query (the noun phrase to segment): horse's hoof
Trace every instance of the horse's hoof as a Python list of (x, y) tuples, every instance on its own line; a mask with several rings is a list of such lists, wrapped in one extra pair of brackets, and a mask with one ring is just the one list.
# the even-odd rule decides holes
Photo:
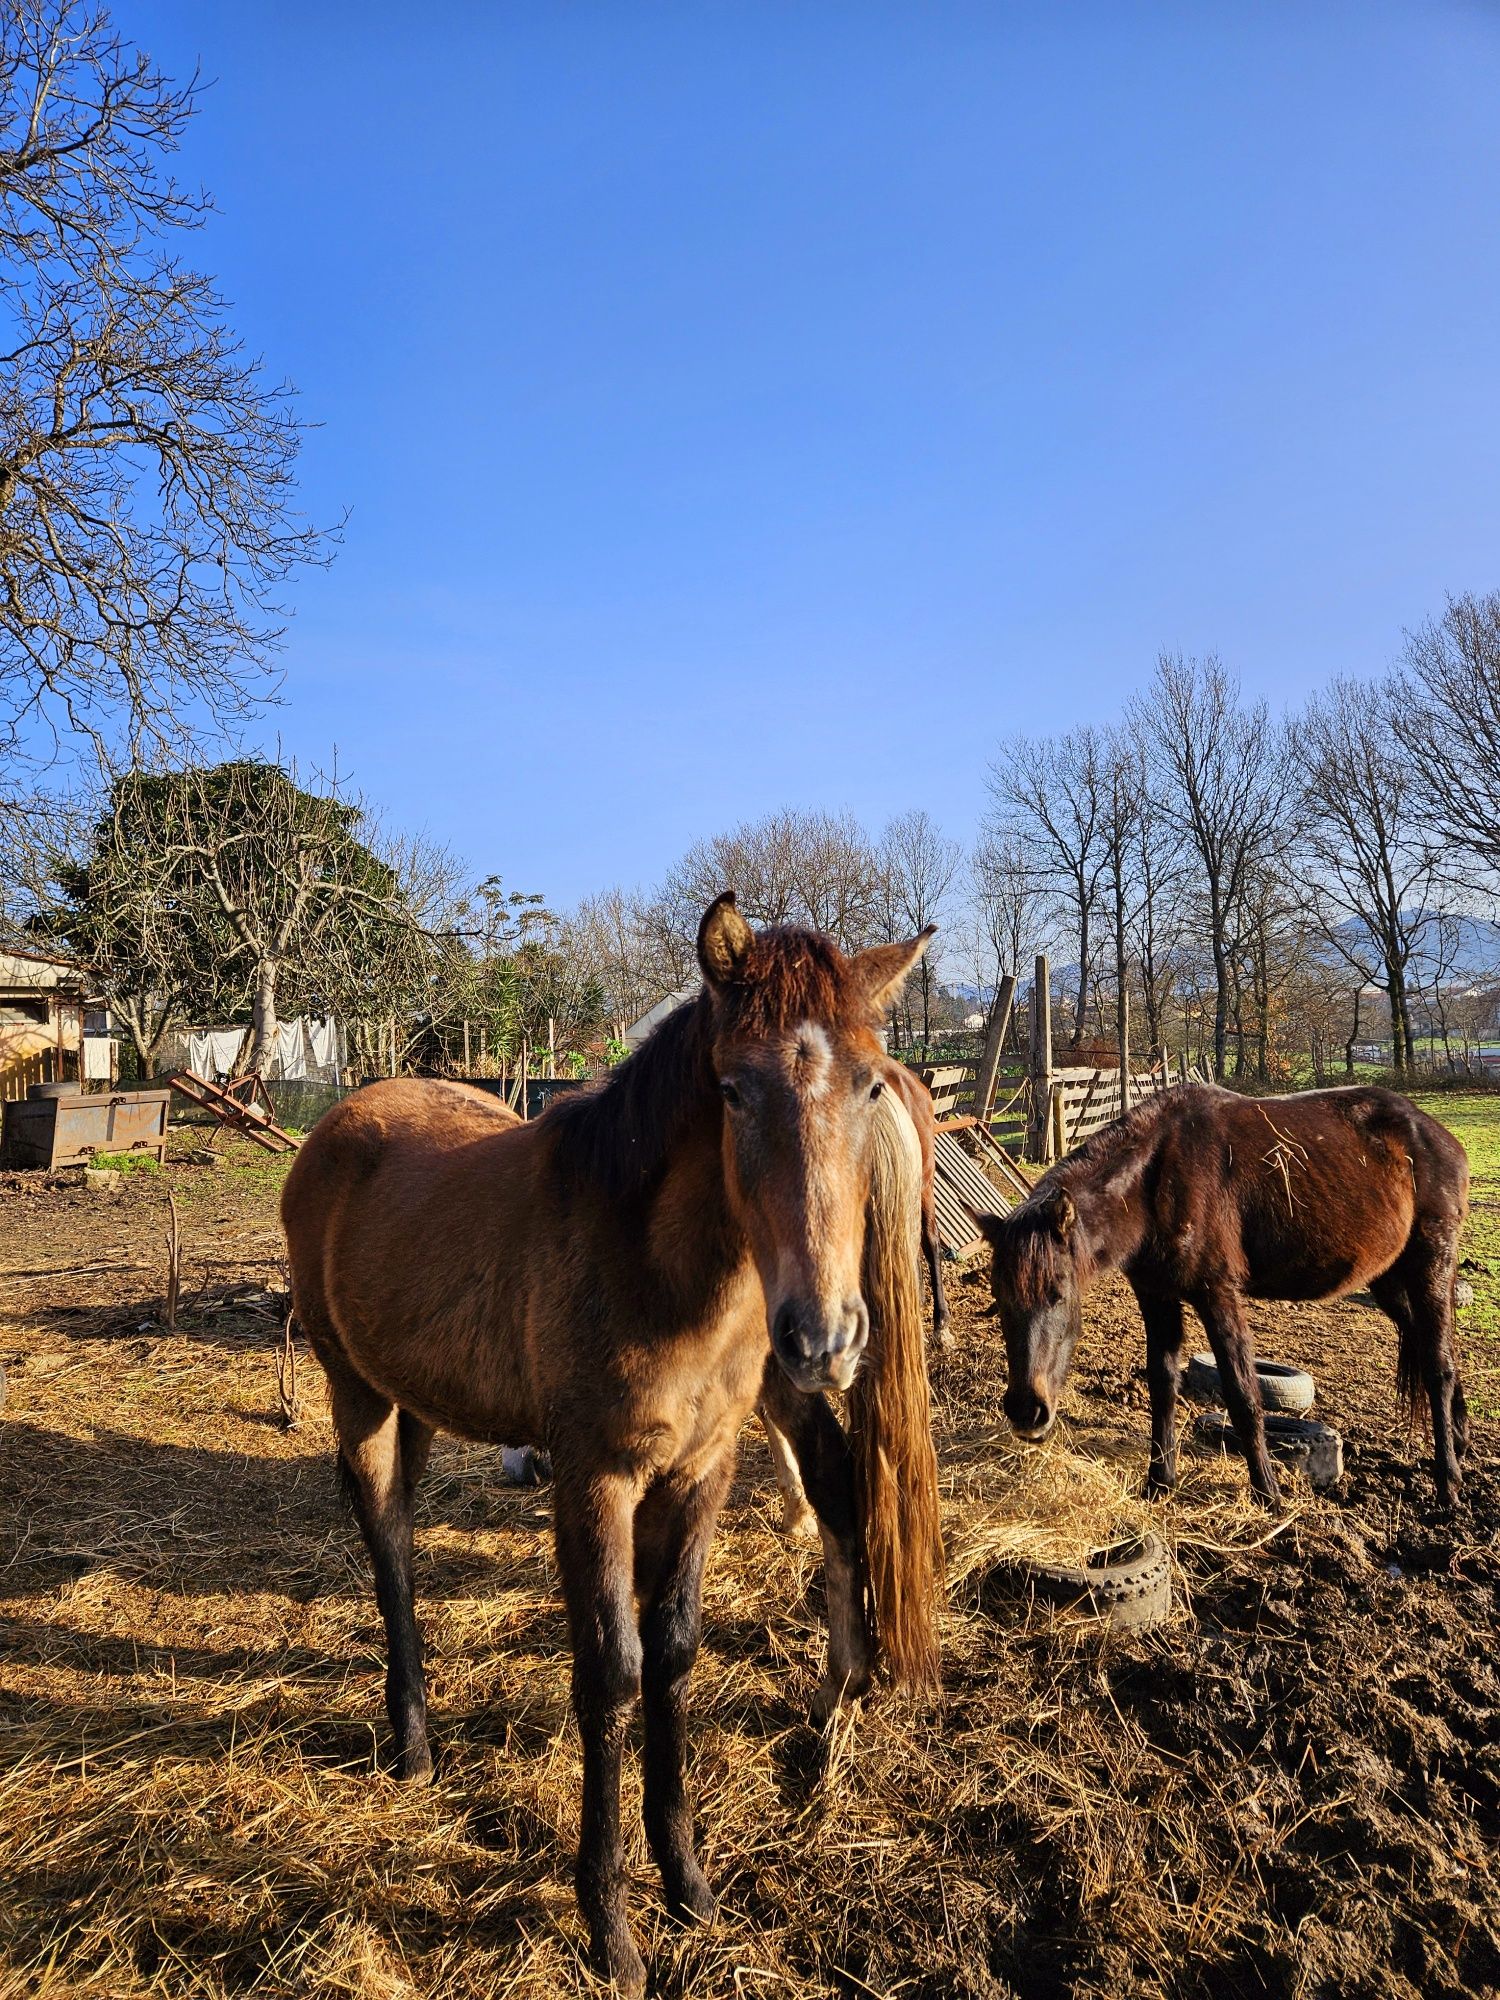
[(820, 1532), (817, 1516), (811, 1505), (804, 1500), (800, 1506), (788, 1505), (784, 1507), (780, 1531), (786, 1538), (808, 1541), (817, 1540)]
[(420, 1746), (402, 1751), (397, 1762), (397, 1776), (403, 1784), (420, 1785), (431, 1783), (433, 1776), (433, 1761), (429, 1745), (424, 1742)]
[(620, 1926), (595, 1939), (592, 1955), (595, 1970), (627, 2000), (644, 2000), (646, 1989), (646, 1967), (628, 1927)]
[(717, 1899), (701, 1869), (695, 1862), (682, 1870), (667, 1892), (667, 1905), (669, 1913), (676, 1921), (685, 1926), (713, 1924), (718, 1912)]
[(827, 1724), (840, 1707), (864, 1697), (871, 1687), (871, 1675), (868, 1670), (843, 1678), (826, 1676), (815, 1693), (811, 1708), (811, 1719), (815, 1727), (821, 1729)]

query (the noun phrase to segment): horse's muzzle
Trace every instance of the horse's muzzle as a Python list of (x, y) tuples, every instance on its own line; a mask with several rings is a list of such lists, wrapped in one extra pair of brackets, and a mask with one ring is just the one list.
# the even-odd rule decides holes
[(1047, 1436), (1055, 1423), (1056, 1410), (1029, 1388), (1014, 1388), (1007, 1390), (1002, 1405), (1014, 1433), (1025, 1442), (1040, 1442)]
[(856, 1375), (868, 1341), (869, 1315), (864, 1300), (856, 1295), (831, 1312), (804, 1301), (786, 1300), (778, 1307), (771, 1324), (771, 1347), (782, 1370), (800, 1391), (810, 1394), (829, 1389), (846, 1390)]

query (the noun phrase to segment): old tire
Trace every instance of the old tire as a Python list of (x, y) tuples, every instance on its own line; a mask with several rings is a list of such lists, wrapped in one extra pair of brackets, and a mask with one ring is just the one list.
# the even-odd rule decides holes
[[(1265, 1434), (1268, 1451), (1277, 1464), (1304, 1474), (1315, 1489), (1322, 1490), (1334, 1485), (1343, 1473), (1341, 1434), (1332, 1427), (1316, 1421), (1278, 1412), (1267, 1412), (1265, 1419)], [(1220, 1452), (1243, 1455), (1240, 1440), (1230, 1419), (1221, 1412), (1208, 1412), (1198, 1419), (1194, 1432), (1201, 1443)]]
[(1147, 1532), (1093, 1551), (1082, 1565), (1027, 1563), (1014, 1566), (1008, 1571), (1013, 1587), (1029, 1593), (1036, 1601), (1066, 1612), (1102, 1619), (1120, 1630), (1144, 1630), (1165, 1621), (1171, 1609), (1170, 1561), (1159, 1537)]
[[(1291, 1414), (1303, 1414), (1312, 1407), (1315, 1397), (1315, 1384), (1311, 1375), (1290, 1365), (1256, 1358), (1255, 1369), (1263, 1409)], [(1211, 1353), (1200, 1353), (1190, 1357), (1183, 1375), (1183, 1393), (1195, 1400), (1220, 1406), (1224, 1401), (1219, 1370)]]

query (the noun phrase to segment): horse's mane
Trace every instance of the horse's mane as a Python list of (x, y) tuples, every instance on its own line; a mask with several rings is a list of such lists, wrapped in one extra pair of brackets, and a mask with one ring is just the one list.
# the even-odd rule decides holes
[(1002, 1220), (1006, 1254), (1000, 1266), (1019, 1306), (1030, 1310), (1041, 1303), (1056, 1280), (1061, 1259), (1071, 1260), (1081, 1281), (1090, 1275), (1087, 1227), (1074, 1230), (1067, 1243), (1061, 1241), (1050, 1220), (1049, 1201), (1060, 1191), (1068, 1194), (1082, 1213), (1089, 1198), (1125, 1178), (1134, 1178), (1144, 1166), (1168, 1104), (1164, 1095), (1140, 1103), (1094, 1133), (1038, 1181), (1025, 1201)]
[[(691, 1121), (717, 1093), (710, 1060), (714, 1037), (713, 1004), (706, 990), (679, 1005), (603, 1083), (555, 1099), (542, 1118), (556, 1132), (558, 1162), (570, 1177), (597, 1185), (618, 1202), (650, 1193)], [(755, 1040), (789, 1032), (805, 1019), (831, 1023), (861, 1006), (860, 1020), (876, 1018), (850, 975), (850, 963), (829, 938), (797, 927), (783, 927), (756, 934), (739, 976), (724, 989), (721, 1004), (725, 1031)]]
[(598, 1185), (615, 1201), (626, 1201), (651, 1189), (710, 1084), (710, 1001), (702, 991), (673, 1010), (638, 1048), (601, 1083), (554, 1099), (541, 1120), (556, 1132), (557, 1160), (569, 1178)]

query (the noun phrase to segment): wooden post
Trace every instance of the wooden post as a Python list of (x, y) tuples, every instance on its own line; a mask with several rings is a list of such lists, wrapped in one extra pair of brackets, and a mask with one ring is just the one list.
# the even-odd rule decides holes
[(1049, 1140), (1048, 1163), (1064, 1158), (1068, 1150), (1067, 1118), (1063, 1086), (1053, 1084), (1050, 1089), (1050, 1101), (1052, 1108), (1052, 1119)]
[(1047, 955), (1040, 954), (1036, 957), (1031, 1012), (1031, 1046), (1030, 1061), (1032, 1117), (1029, 1138), (1030, 1158), (1041, 1162), (1048, 1157), (1048, 1146), (1055, 1116), (1052, 1103), (1053, 1086), (1052, 1031), (1050, 996), (1050, 969)]
[(987, 1122), (993, 1102), (1002, 1047), (1012, 1014), (1016, 982), (1015, 974), (1007, 973), (1002, 976), (995, 998), (975, 1088), (974, 1114), (982, 1126)]

